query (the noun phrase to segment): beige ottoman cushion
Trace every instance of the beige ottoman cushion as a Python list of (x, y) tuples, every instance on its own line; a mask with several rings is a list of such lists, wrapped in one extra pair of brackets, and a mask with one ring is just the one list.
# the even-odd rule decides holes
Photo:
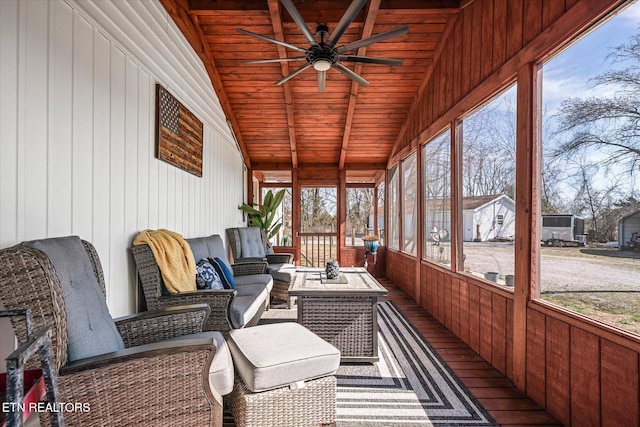
[(340, 353), (338, 349), (301, 325), (291, 322), (263, 325), (230, 331), (228, 343), (237, 373), (241, 376), (248, 389), (254, 392), (259, 392), (334, 374), (340, 364)]

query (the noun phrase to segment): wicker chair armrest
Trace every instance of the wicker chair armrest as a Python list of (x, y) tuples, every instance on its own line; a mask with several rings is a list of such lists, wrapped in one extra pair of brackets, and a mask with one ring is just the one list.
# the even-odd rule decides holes
[[(75, 361), (61, 367), (59, 372), (61, 376), (80, 374), (106, 368), (113, 365), (124, 364), (140, 360), (160, 357), (182, 352), (193, 352), (202, 351), (215, 353), (215, 346), (212, 338), (189, 338), (187, 339), (158, 342), (129, 348)], [(200, 372), (195, 369), (194, 372)]]
[(258, 261), (256, 262), (243, 262), (232, 264), (231, 268), (232, 266), (234, 276), (240, 276), (256, 274), (265, 274), (268, 265), (266, 261)]
[(294, 257), (292, 253), (273, 253), (275, 254), (271, 254), (267, 255), (267, 262), (270, 264), (291, 263)]
[(230, 317), (231, 309), (231, 304), (238, 291), (231, 289), (213, 290), (207, 289), (187, 293), (183, 293), (171, 295), (163, 295), (158, 298), (158, 305), (161, 307), (169, 307), (188, 304), (208, 304), (211, 309), (211, 313), (208, 318), (205, 324), (204, 330), (209, 331), (218, 331), (223, 332), (232, 329)]
[(202, 332), (205, 323), (211, 311), (209, 305), (205, 304), (188, 305), (169, 307), (157, 310), (143, 312), (136, 314), (115, 319), (116, 326), (122, 337), (126, 347), (130, 347), (152, 343), (180, 336)]
[(73, 411), (64, 413), (66, 425), (166, 425), (168, 420), (179, 421), (181, 425), (216, 425), (214, 420), (218, 419), (214, 406), (222, 401), (218, 392), (210, 386), (207, 373), (215, 352), (215, 347), (212, 339), (198, 338), (145, 345), (74, 362), (62, 368), (58, 377), (62, 402), (79, 402), (83, 404), (84, 411)]

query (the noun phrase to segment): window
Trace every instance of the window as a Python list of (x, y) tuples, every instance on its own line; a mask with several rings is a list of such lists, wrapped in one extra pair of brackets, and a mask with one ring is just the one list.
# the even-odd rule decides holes
[(389, 182), (389, 201), (388, 205), (389, 213), (388, 215), (389, 225), (388, 231), (389, 247), (394, 249), (399, 250), (399, 215), (400, 211), (399, 188), (398, 166), (394, 166), (389, 172), (388, 178)]
[(417, 253), (416, 241), (417, 235), (417, 205), (418, 201), (417, 197), (417, 155), (414, 153), (401, 162), (403, 180), (402, 193), (402, 203), (403, 245), (402, 250), (407, 253), (413, 255)]
[(540, 269), (539, 288), (542, 299), (636, 334), (640, 334), (640, 253), (632, 242), (640, 231), (640, 172), (638, 168), (640, 141), (637, 130), (640, 119), (637, 108), (640, 103), (637, 75), (640, 64), (640, 33), (637, 23), (640, 4), (635, 3), (600, 26), (542, 66), (541, 134), (543, 155), (541, 164), (542, 186), (541, 190)]
[(369, 234), (373, 234), (374, 197), (374, 188), (346, 188), (346, 217), (345, 246), (363, 246), (362, 236)]
[(385, 205), (385, 184), (383, 181), (378, 187), (378, 197), (377, 201), (378, 205), (378, 217), (377, 219), (378, 235), (380, 239), (380, 245), (385, 245), (385, 225), (384, 221)]
[(462, 150), (462, 223), (460, 228), (463, 242), (463, 267), (465, 272), (481, 277), (501, 285), (511, 284), (514, 272), (515, 203), (514, 199), (515, 183), (516, 88), (515, 84), (461, 120)]
[(451, 260), (451, 247), (450, 243), (451, 217), (450, 191), (451, 187), (451, 163), (450, 159), (451, 131), (447, 129), (427, 143), (423, 148), (424, 168), (423, 174), (424, 214), (424, 245), (423, 256), (426, 260), (450, 266)]
[(290, 187), (262, 187), (262, 196), (261, 200), (263, 200), (268, 191), (272, 191), (274, 194), (283, 189), (285, 190), (284, 197), (276, 215), (276, 221), (281, 219), (282, 223), (282, 226), (277, 234), (271, 240), (272, 244), (279, 246), (292, 246), (293, 242), (292, 241), (293, 234), (292, 233), (292, 196)]
[(504, 216), (503, 214), (499, 214), (498, 216), (497, 214), (497, 219), (496, 221), (497, 225), (502, 226), (504, 223)]

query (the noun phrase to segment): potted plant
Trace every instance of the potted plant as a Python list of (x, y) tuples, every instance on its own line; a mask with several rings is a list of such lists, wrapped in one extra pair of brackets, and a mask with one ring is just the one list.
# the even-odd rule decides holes
[(282, 219), (281, 217), (276, 220), (276, 216), (278, 208), (282, 202), (285, 194), (285, 188), (274, 194), (270, 189), (265, 195), (262, 204), (252, 204), (254, 206), (244, 203), (238, 208), (247, 214), (251, 225), (261, 228), (265, 233), (269, 246), (270, 244), (270, 239), (278, 233), (282, 225)]
[(377, 250), (379, 246), (379, 237), (376, 235), (366, 235), (362, 237), (362, 239), (364, 244), (365, 250), (366, 253), (375, 254), (377, 253)]

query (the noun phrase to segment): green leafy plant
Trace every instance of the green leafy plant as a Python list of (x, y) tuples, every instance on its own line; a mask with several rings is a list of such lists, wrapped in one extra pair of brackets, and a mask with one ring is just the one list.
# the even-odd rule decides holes
[(281, 204), (285, 194), (285, 189), (283, 189), (274, 194), (270, 189), (265, 195), (262, 204), (254, 204), (252, 206), (244, 202), (239, 208), (248, 215), (251, 224), (264, 230), (268, 239), (270, 239), (277, 234), (282, 226), (282, 219), (281, 217), (276, 220), (277, 209)]

